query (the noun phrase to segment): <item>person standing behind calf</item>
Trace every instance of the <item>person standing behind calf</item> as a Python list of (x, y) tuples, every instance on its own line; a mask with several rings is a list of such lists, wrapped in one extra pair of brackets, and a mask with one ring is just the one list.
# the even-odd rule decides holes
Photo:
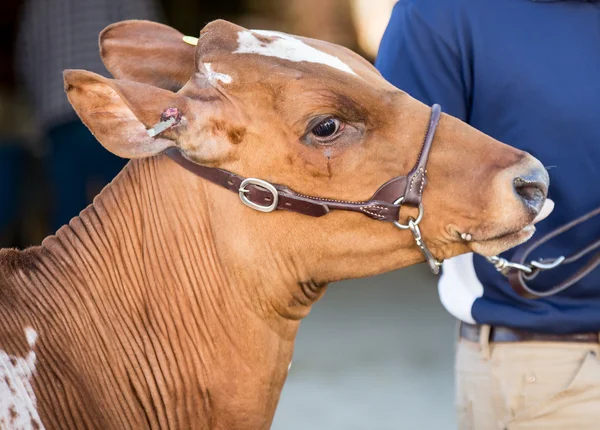
[[(551, 179), (549, 196), (556, 204), (554, 212), (538, 225), (533, 240), (600, 206), (600, 143), (598, 103), (600, 99), (600, 3), (596, 1), (526, 0), (444, 0), (401, 0), (395, 7), (380, 46), (376, 66), (387, 80), (426, 104), (440, 103), (445, 112), (465, 121), (496, 139), (531, 153), (548, 167)], [(467, 254), (445, 262), (438, 289), (442, 305), (460, 322), (455, 361), (456, 399), (459, 429), (494, 429), (597, 430), (600, 426), (600, 269), (596, 269), (569, 289), (551, 297), (534, 300), (523, 298), (513, 292), (506, 278), (480, 255)], [(600, 223), (594, 219), (541, 247), (531, 258), (567, 255), (600, 237)], [(574, 265), (543, 273), (529, 284), (539, 290), (569, 276), (580, 266)], [(520, 246), (500, 255), (510, 261)]]
[(53, 233), (91, 203), (92, 198), (122, 169), (126, 161), (115, 156), (104, 149), (79, 119), (70, 104), (65, 93), (62, 73), (66, 69), (85, 69), (109, 77), (99, 55), (98, 35), (107, 26), (115, 22), (128, 19), (145, 19), (157, 21), (162, 16), (156, 0), (25, 0), (23, 7), (17, 44), (17, 73), (33, 108), (37, 124), (45, 141), (48, 145), (47, 162), (49, 181), (53, 192), (51, 225), (49, 233)]

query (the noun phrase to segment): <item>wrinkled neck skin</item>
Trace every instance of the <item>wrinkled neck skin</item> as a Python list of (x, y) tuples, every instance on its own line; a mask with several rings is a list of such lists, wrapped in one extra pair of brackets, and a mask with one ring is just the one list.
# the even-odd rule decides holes
[[(303, 245), (282, 249), (281, 242), (295, 243), (294, 231), (259, 231), (267, 225), (245, 223), (248, 212), (234, 194), (196, 178), (164, 156), (131, 162), (79, 217), (44, 241), (40, 248), (0, 253), (8, 272), (0, 282), (0, 346), (22, 337), (24, 328), (31, 327), (39, 334), (35, 346), (37, 365), (32, 379), (39, 415), (46, 428), (145, 428), (260, 429), (269, 427), (291, 362), (295, 337), (300, 321), (324, 292), (327, 280), (317, 279), (309, 269), (315, 252)], [(27, 353), (20, 343), (14, 351)], [(282, 216), (278, 211), (267, 216)], [(299, 227), (298, 235), (307, 234)]]

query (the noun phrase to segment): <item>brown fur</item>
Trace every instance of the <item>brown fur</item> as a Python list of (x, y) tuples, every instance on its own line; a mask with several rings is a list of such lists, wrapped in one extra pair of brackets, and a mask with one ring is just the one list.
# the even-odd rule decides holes
[(227, 122), (223, 120), (217, 119), (212, 122), (213, 133), (216, 134), (224, 133), (231, 144), (236, 145), (242, 142), (246, 133), (245, 128), (231, 125)]
[[(164, 26), (136, 21), (117, 24), (102, 33), (102, 55), (116, 81), (78, 70), (65, 73), (67, 95), (83, 121), (110, 151), (133, 160), (81, 215), (37, 247), (22, 251), (0, 250), (0, 348), (24, 353), (23, 328), (30, 325), (40, 334), (35, 347), (38, 363), (33, 383), (40, 415), (46, 429), (79, 428), (118, 429), (134, 428), (261, 429), (269, 428), (286, 375), (298, 326), (331, 281), (377, 274), (423, 261), (410, 233), (354, 213), (335, 212), (317, 219), (288, 212), (258, 213), (240, 203), (237, 195), (194, 176), (159, 153), (166, 147), (177, 146), (196, 162), (286, 185), (302, 193), (328, 198), (358, 201), (368, 199), (381, 184), (408, 171), (417, 159), (431, 110), (386, 82), (367, 61), (341, 47), (310, 39), (301, 40), (346, 62), (358, 76), (313, 63), (295, 63), (260, 55), (233, 54), (241, 27), (220, 20), (207, 26), (195, 51), (181, 41), (180, 34)], [(483, 241), (500, 233), (518, 231), (533, 220), (511, 188), (515, 176), (542, 166), (529, 155), (497, 142), (454, 118), (442, 116), (428, 166), (428, 185), (424, 193), (425, 216), (421, 226), (425, 239), (439, 259), (470, 251), (470, 245), (461, 241), (457, 232), (468, 232), (480, 241), (480, 248), (493, 253), (527, 239), (521, 234), (499, 243)], [(347, 122), (345, 131), (334, 143), (320, 146), (306, 127), (318, 115), (336, 115)], [(167, 107), (178, 107), (184, 116), (181, 124), (153, 139), (145, 134)], [(232, 77), (230, 85), (207, 80), (203, 62)], [(415, 212), (404, 207), (403, 218)]]

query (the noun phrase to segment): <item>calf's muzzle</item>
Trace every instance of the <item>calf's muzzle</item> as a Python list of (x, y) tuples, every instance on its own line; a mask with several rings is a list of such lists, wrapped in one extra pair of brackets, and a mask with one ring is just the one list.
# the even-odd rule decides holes
[(525, 206), (533, 215), (539, 214), (543, 206), (548, 193), (549, 181), (548, 173), (542, 165), (540, 164), (532, 168), (528, 171), (514, 178), (513, 183), (514, 190)]

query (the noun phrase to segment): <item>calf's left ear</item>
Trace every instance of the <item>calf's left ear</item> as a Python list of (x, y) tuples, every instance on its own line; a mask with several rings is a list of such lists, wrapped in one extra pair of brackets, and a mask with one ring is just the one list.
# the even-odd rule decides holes
[(183, 96), (156, 87), (135, 82), (109, 79), (88, 71), (78, 70), (66, 70), (64, 74), (64, 84), (68, 99), (81, 119), (103, 146), (112, 153), (124, 158), (139, 158), (152, 156), (176, 144), (177, 133), (171, 132), (152, 137), (146, 131), (160, 121), (161, 113), (167, 108), (176, 108), (185, 115), (188, 110), (190, 100)]
[(164, 24), (140, 20), (128, 20), (109, 25), (100, 34), (99, 41), (101, 58), (109, 72), (117, 79), (126, 79), (151, 85), (176, 92), (188, 81), (195, 71), (195, 58), (196, 46), (184, 42), (184, 35), (176, 30)]

